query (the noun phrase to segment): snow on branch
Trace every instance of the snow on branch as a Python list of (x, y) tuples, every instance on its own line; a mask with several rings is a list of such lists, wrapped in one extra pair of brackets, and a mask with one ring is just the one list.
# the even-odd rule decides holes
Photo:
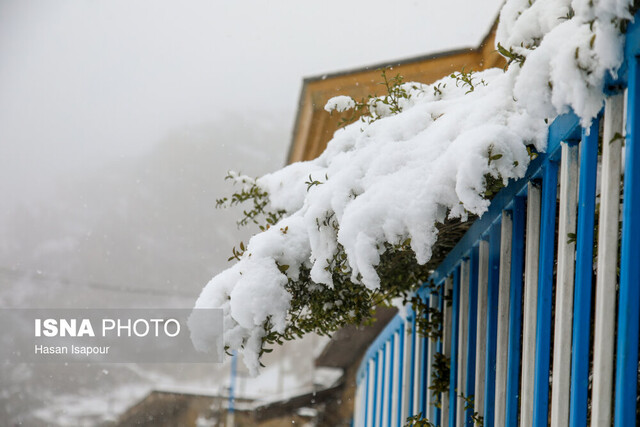
[[(313, 161), (296, 163), (255, 180), (231, 174), (258, 210), (244, 213), (255, 223), (261, 215), (268, 220), (240, 253), (233, 250), (238, 262), (212, 279), (200, 295), (195, 307), (223, 307), (225, 319), (225, 342), (229, 349), (244, 348), (244, 362), (256, 373), (261, 355), (273, 344), (312, 332), (328, 334), (349, 323), (360, 323), (370, 318), (376, 305), (398, 299), (409, 302), (411, 293), (429, 276), (425, 267), (439, 234), (437, 226), (448, 218), (466, 218), (468, 214), (482, 215), (490, 205), (488, 194), (509, 180), (523, 177), (533, 152), (545, 150), (549, 123), (558, 115), (573, 108), (586, 127), (601, 109), (604, 98), (603, 83), (607, 72), (615, 73), (622, 61), (623, 29), (631, 15), (627, 1), (553, 0), (509, 0), (502, 9), (497, 34), (497, 49), (511, 62), (506, 70), (492, 69), (476, 73), (461, 71), (429, 85), (385, 79), (389, 95), (359, 103), (348, 97), (335, 97), (327, 103), (326, 111), (360, 108), (363, 118), (337, 131), (322, 155)], [(193, 342), (203, 349), (209, 345), (207, 325), (191, 325)]]

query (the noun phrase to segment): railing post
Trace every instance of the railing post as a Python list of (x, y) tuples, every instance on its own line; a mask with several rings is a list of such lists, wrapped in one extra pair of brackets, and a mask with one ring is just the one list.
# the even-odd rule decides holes
[[(476, 399), (474, 395), (475, 391), (476, 361), (477, 314), (478, 296), (478, 284), (479, 246), (472, 247), (469, 263), (469, 284), (468, 288), (469, 294), (468, 332), (467, 349), (467, 361), (465, 391), (467, 397), (473, 396), (474, 404)], [(465, 411), (465, 426), (469, 427), (473, 427), (473, 423), (471, 417), (475, 408), (471, 407)]]
[(520, 376), (521, 356), (520, 348), (521, 344), (522, 320), (522, 302), (525, 230), (525, 197), (516, 197), (514, 201), (513, 216), (512, 248), (510, 290), (508, 367), (506, 397), (506, 411), (505, 426), (517, 426), (519, 402), (518, 398), (520, 389), (519, 380)]
[[(439, 287), (438, 294), (438, 306), (439, 310), (442, 315), (441, 326), (441, 338), (438, 339), (436, 345), (436, 352), (444, 355), (444, 346), (445, 322), (445, 293), (446, 283), (443, 282)], [(434, 397), (439, 404), (437, 407), (434, 407), (434, 420), (436, 425), (443, 425), (443, 412), (441, 408), (444, 403), (444, 399), (441, 393)]]
[(406, 336), (405, 327), (406, 319), (402, 324), (398, 332), (398, 382), (397, 405), (397, 425), (400, 426), (404, 425), (406, 418), (402, 418), (404, 411), (404, 402), (403, 398), (404, 390), (405, 373), (406, 369), (405, 360), (405, 346)]
[[(436, 347), (437, 341), (428, 337), (427, 341), (428, 347), (427, 361), (428, 360), (426, 373), (427, 377), (425, 390), (426, 394), (426, 410), (427, 418), (433, 422), (435, 422), (436, 418), (434, 396), (430, 389), (433, 381), (432, 374), (432, 370), (434, 355), (437, 351)], [(439, 298), (436, 292), (432, 291), (429, 296), (429, 307), (436, 310), (439, 306)]]
[(464, 427), (466, 418), (464, 412), (465, 402), (461, 395), (467, 395), (466, 386), (467, 377), (466, 373), (467, 367), (467, 360), (468, 324), (469, 302), (469, 267), (470, 263), (468, 259), (464, 259), (462, 263), (460, 269), (459, 302), (459, 324), (458, 347), (458, 371), (456, 391), (458, 395), (456, 399), (456, 426)]
[(554, 339), (553, 368), (553, 378), (551, 404), (551, 426), (556, 427), (567, 427), (569, 420), (569, 414), (570, 378), (574, 284), (575, 241), (570, 241), (570, 234), (575, 235), (577, 218), (578, 180), (578, 145), (573, 143), (562, 143), (562, 154), (560, 170), (560, 200), (559, 205), (556, 292)]
[(460, 303), (460, 265), (454, 269), (453, 275), (452, 292), (451, 323), (451, 339), (450, 344), (451, 348), (450, 359), (449, 399), (449, 427), (455, 427), (456, 423), (457, 383), (458, 369), (459, 365), (458, 360), (459, 319)]
[(386, 357), (385, 355), (386, 365), (385, 375), (387, 379), (386, 388), (385, 409), (383, 417), (383, 426), (391, 426), (391, 418), (393, 401), (394, 365), (394, 335), (392, 335), (385, 345)]
[(601, 202), (600, 206), (597, 268), (594, 346), (593, 379), (591, 426), (611, 426), (612, 416), (613, 368), (614, 354), (616, 291), (618, 256), (618, 234), (622, 136), (623, 132), (623, 94), (619, 93), (608, 98), (605, 105), (602, 164)]
[(401, 396), (401, 412), (400, 420), (402, 426), (407, 418), (411, 415), (411, 393), (412, 381), (413, 337), (413, 330), (412, 323), (413, 313), (411, 313), (404, 322), (404, 329), (402, 332), (404, 336), (403, 342), (404, 346), (403, 351), (403, 360)]
[(374, 425), (373, 422), (374, 390), (375, 386), (374, 369), (374, 362), (372, 358), (368, 362), (367, 375), (366, 388), (367, 386), (366, 394), (365, 417), (365, 426), (370, 427)]
[(502, 215), (500, 238), (499, 282), (498, 289), (497, 324), (496, 355), (495, 400), (495, 425), (500, 426), (505, 426), (506, 408), (506, 396), (508, 353), (509, 326), (510, 288), (512, 248), (512, 231), (513, 226), (512, 215), (511, 211), (503, 210)]
[(400, 400), (399, 396), (400, 392), (400, 385), (401, 381), (400, 376), (402, 371), (401, 364), (402, 360), (400, 338), (401, 332), (396, 331), (393, 335), (393, 350), (392, 354), (393, 370), (393, 376), (391, 396), (392, 402), (391, 400), (390, 426), (398, 427), (402, 425), (399, 420), (400, 406), (399, 404)]
[(366, 380), (364, 381), (360, 380), (360, 381), (356, 386), (354, 407), (353, 424), (354, 427), (364, 427), (364, 416), (363, 418), (364, 406), (363, 396), (366, 389)]
[(382, 397), (383, 385), (382, 384), (384, 380), (383, 375), (383, 354), (381, 350), (376, 351), (375, 364), (375, 378), (376, 378), (374, 390), (374, 411), (373, 416), (374, 422), (373, 426), (380, 426), (381, 415)]
[(382, 392), (382, 399), (380, 412), (381, 414), (381, 419), (380, 424), (384, 427), (388, 427), (388, 421), (390, 409), (389, 407), (390, 403), (390, 387), (391, 379), (390, 374), (391, 370), (390, 365), (390, 347), (391, 343), (387, 341), (382, 348), (383, 364), (382, 373), (383, 371)]
[[(422, 412), (423, 416), (421, 400), (422, 398), (422, 374), (424, 369), (426, 368), (423, 364), (423, 337), (421, 337), (417, 330), (417, 312), (413, 323), (414, 327), (413, 330), (414, 340), (414, 353), (413, 385), (413, 394), (412, 415), (417, 414)], [(417, 295), (420, 299), (421, 296)]]
[(484, 416), (485, 398), (484, 394), (486, 373), (487, 325), (488, 276), (489, 264), (489, 242), (482, 240), (479, 244), (478, 279), (478, 293), (477, 314), (476, 357), (476, 366), (474, 401), (474, 409), (480, 416)]
[[(431, 344), (431, 339), (426, 335), (421, 337), (422, 349), (422, 362), (423, 368), (420, 377), (421, 381), (420, 400), (420, 410), (425, 417), (431, 420), (432, 419), (429, 413), (428, 398), (430, 392), (428, 388), (429, 384), (429, 373), (431, 369), (431, 356), (430, 352)], [(431, 303), (431, 296), (427, 293), (424, 298), (425, 305), (429, 307)], [(427, 313), (427, 317), (429, 317), (430, 313)]]
[(533, 427), (546, 427), (548, 422), (548, 407), (550, 356), (551, 322), (554, 256), (557, 181), (558, 177), (558, 163), (550, 160), (544, 169), (542, 194), (540, 247), (537, 302), (536, 352), (534, 384)]
[(490, 233), (489, 254), (487, 316), (486, 353), (484, 409), (484, 419), (485, 425), (490, 426), (494, 425), (495, 405), (496, 354), (498, 309), (499, 276), (500, 254), (500, 224), (494, 224), (491, 228)]
[(594, 119), (588, 134), (584, 129), (581, 145), (580, 179), (577, 234), (575, 290), (571, 371), (571, 395), (570, 422), (571, 426), (585, 426), (587, 419), (587, 404), (589, 377), (590, 341), (590, 324), (593, 259), (594, 225), (598, 146), (599, 120)]
[[(443, 337), (442, 354), (451, 361), (452, 337), (452, 307), (445, 302), (444, 301), (443, 320)], [(449, 412), (450, 398), (450, 393), (442, 393), (442, 426), (449, 426), (450, 410)], [(449, 295), (453, 288), (453, 281), (451, 277), (446, 277), (444, 289), (444, 296)]]
[(638, 57), (627, 57), (629, 69), (627, 135), (625, 150), (624, 189), (620, 276), (616, 365), (616, 397), (614, 422), (617, 427), (629, 426), (635, 424), (638, 368), (638, 346), (640, 291), (640, 145), (640, 111), (638, 87), (640, 76)]
[(418, 343), (416, 329), (416, 313), (414, 312), (411, 317), (410, 330), (410, 341), (409, 358), (410, 362), (408, 371), (409, 375), (408, 392), (408, 412), (407, 416), (414, 416), (416, 411), (415, 402), (415, 373), (418, 368), (416, 365), (418, 361), (416, 358), (416, 347)]
[(528, 184), (527, 195), (526, 242), (525, 257), (525, 273), (523, 319), (522, 378), (520, 410), (520, 427), (531, 427), (533, 419), (534, 382), (536, 326), (538, 275), (540, 231), (540, 214), (541, 192), (539, 186), (530, 181)]

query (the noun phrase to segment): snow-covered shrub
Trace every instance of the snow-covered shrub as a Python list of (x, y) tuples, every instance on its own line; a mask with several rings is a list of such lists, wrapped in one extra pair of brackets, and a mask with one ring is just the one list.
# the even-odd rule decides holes
[[(363, 118), (337, 131), (322, 155), (315, 160), (293, 164), (258, 179), (230, 175), (241, 187), (234, 197), (220, 204), (250, 202), (242, 222), (258, 222), (263, 230), (233, 253), (238, 262), (212, 279), (200, 295), (195, 307), (223, 307), (225, 319), (225, 344), (232, 349), (243, 348), (245, 363), (255, 372), (259, 367), (259, 356), (273, 344), (311, 332), (330, 333), (345, 324), (367, 322), (376, 304), (410, 301), (412, 292), (428, 277), (427, 265), (440, 227), (448, 217), (466, 219), (468, 214), (483, 215), (490, 203), (488, 193), (525, 173), (532, 152), (546, 150), (548, 124), (558, 115), (573, 109), (586, 127), (601, 109), (604, 98), (603, 85), (607, 73), (615, 73), (621, 64), (625, 22), (632, 17), (630, 1), (610, 0), (508, 0), (502, 10), (497, 35), (498, 50), (510, 60), (507, 68), (472, 73), (461, 71), (428, 85), (384, 78), (389, 95), (360, 102), (342, 96), (327, 103), (327, 110), (355, 110)], [(206, 325), (191, 325), (195, 345), (206, 348), (208, 338)]]

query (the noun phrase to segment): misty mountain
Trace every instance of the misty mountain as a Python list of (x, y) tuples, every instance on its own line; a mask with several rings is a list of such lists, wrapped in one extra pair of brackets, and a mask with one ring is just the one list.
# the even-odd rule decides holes
[[(135, 295), (173, 296), (194, 300), (202, 287), (215, 273), (228, 265), (227, 260), (231, 248), (255, 230), (239, 230), (235, 224), (239, 210), (215, 209), (216, 199), (230, 193), (233, 187), (223, 179), (229, 169), (240, 170), (246, 174), (260, 175), (282, 165), (287, 139), (287, 134), (266, 120), (251, 124), (237, 116), (228, 116), (215, 123), (174, 131), (145, 155), (113, 161), (94, 170), (86, 176), (61, 176), (54, 195), (14, 207), (0, 224), (0, 267), (5, 274), (32, 276), (41, 281), (52, 280), (69, 286), (75, 292), (85, 293), (84, 286), (99, 290), (131, 291)], [(128, 301), (116, 297), (95, 301), (101, 306), (117, 307)], [(80, 298), (83, 304), (91, 304), (90, 299)], [(33, 301), (14, 301), (21, 306)]]

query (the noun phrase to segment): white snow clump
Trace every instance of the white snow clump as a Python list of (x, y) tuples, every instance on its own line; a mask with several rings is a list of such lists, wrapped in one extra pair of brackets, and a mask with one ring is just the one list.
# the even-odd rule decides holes
[[(474, 74), (475, 89), (471, 91), (457, 79), (450, 76), (430, 85), (412, 83), (398, 115), (379, 114), (380, 120), (354, 123), (336, 132), (323, 154), (315, 160), (293, 164), (258, 179), (255, 183), (270, 196), (270, 211), (285, 210), (285, 217), (275, 226), (252, 237), (241, 260), (213, 278), (203, 290), (196, 304), (197, 308), (221, 307), (224, 311), (226, 345), (233, 349), (244, 348), (244, 361), (253, 373), (257, 371), (265, 321), (269, 318), (275, 331), (284, 332), (291, 297), (284, 288), (289, 279), (297, 279), (301, 265), (310, 268), (313, 281), (331, 288), (333, 279), (326, 267), (339, 245), (343, 246), (355, 282), (374, 290), (381, 283), (375, 269), (386, 242), (394, 244), (411, 238), (411, 247), (420, 263), (427, 263), (437, 236), (436, 224), (450, 217), (465, 217), (468, 212), (481, 216), (490, 203), (483, 196), (486, 174), (506, 180), (520, 178), (525, 174), (529, 161), (526, 145), (532, 144), (539, 151), (545, 151), (549, 123), (558, 115), (573, 109), (586, 127), (604, 104), (603, 83), (608, 72), (615, 73), (622, 61), (623, 35), (615, 23), (629, 17), (629, 1), (611, 0), (604, 1), (568, 0), (508, 0), (501, 11), (497, 39), (502, 47), (525, 58), (524, 63), (514, 62), (505, 70), (493, 69)], [(324, 109), (342, 111), (355, 107), (353, 99), (343, 96), (330, 99)], [(193, 334), (195, 346), (207, 348), (207, 333)], [(338, 231), (318, 223), (328, 216), (338, 223)], [(307, 186), (309, 177), (319, 181), (319, 185)], [(279, 266), (289, 265), (284, 273)]]
[(355, 108), (355, 102), (352, 97), (341, 95), (332, 98), (328, 100), (324, 108), (324, 110), (330, 113), (334, 111), (343, 112)]

